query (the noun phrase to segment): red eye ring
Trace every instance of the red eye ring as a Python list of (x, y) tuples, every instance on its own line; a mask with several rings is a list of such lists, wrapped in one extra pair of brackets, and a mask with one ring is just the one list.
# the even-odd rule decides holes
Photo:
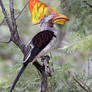
[(50, 22), (48, 22), (51, 28), (52, 27), (53, 27), (52, 19), (48, 21)]

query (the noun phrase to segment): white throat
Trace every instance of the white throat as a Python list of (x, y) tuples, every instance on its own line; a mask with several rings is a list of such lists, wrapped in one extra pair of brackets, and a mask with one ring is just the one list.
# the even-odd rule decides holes
[(56, 29), (56, 27), (54, 26), (52, 27), (51, 28), (49, 23), (42, 23), (44, 24), (40, 24), (41, 31), (47, 30), (51, 31), (55, 31)]
[(41, 20), (40, 25), (40, 27), (42, 31), (47, 30), (53, 31), (57, 29), (56, 28), (54, 24), (52, 27), (52, 24), (48, 22), (51, 20), (52, 20), (52, 18), (56, 15), (49, 15), (45, 17)]

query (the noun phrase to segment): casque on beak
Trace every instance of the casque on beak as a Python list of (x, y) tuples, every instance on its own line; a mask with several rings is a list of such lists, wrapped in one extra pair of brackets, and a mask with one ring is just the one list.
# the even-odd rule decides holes
[(58, 14), (60, 15), (56, 16), (52, 19), (52, 23), (55, 24), (65, 24), (66, 21), (69, 21), (69, 18), (66, 16), (62, 14)]

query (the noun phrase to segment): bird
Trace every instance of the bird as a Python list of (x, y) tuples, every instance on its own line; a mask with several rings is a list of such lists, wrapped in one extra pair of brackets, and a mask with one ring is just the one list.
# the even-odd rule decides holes
[[(45, 14), (44, 13), (44, 18), (42, 14), (43, 11), (39, 14), (41, 14), (40, 16), (42, 15), (42, 18), (38, 17), (32, 17), (32, 22), (33, 24), (37, 24), (40, 23), (40, 27), (41, 31), (36, 34), (28, 44), (27, 46), (29, 46), (29, 49), (27, 53), (24, 57), (23, 62), (23, 64), (13, 83), (10, 89), (10, 92), (12, 92), (14, 89), (16, 85), (16, 84), (24, 71), (29, 63), (31, 62), (32, 63), (34, 62), (39, 58), (46, 55), (47, 53), (51, 51), (55, 48), (56, 48), (58, 37), (58, 33), (57, 30), (58, 30), (55, 25), (55, 24), (59, 23), (57, 24), (65, 24), (69, 19), (68, 17), (64, 15), (59, 13), (54, 10), (55, 9), (49, 8), (52, 10), (52, 13)], [(35, 6), (35, 4), (35, 3), (39, 2), (39, 4), (40, 4), (41, 3), (42, 6), (42, 4), (45, 5), (47, 7), (49, 6), (44, 3), (42, 3), (40, 2), (41, 1), (35, 0), (29, 0), (29, 5), (30, 5), (31, 3), (32, 4), (32, 8), (37, 6), (38, 6), (38, 5)], [(29, 11), (30, 9), (30, 7), (31, 6), (29, 6)], [(39, 6), (40, 9), (41, 6), (39, 5)], [(36, 12), (35, 9), (34, 12)], [(53, 12), (55, 11), (55, 13), (53, 13)], [(32, 11), (34, 10), (31, 10), (31, 12)], [(36, 14), (35, 16), (37, 16)]]

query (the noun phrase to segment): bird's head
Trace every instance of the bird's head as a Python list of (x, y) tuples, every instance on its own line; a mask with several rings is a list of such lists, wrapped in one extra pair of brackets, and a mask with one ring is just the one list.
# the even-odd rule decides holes
[(65, 24), (67, 20), (68, 22), (69, 20), (70, 19), (66, 16), (62, 14), (61, 14), (57, 16), (55, 15), (49, 15), (43, 18), (40, 23), (40, 27), (43, 29), (49, 28), (53, 28), (54, 24)]

